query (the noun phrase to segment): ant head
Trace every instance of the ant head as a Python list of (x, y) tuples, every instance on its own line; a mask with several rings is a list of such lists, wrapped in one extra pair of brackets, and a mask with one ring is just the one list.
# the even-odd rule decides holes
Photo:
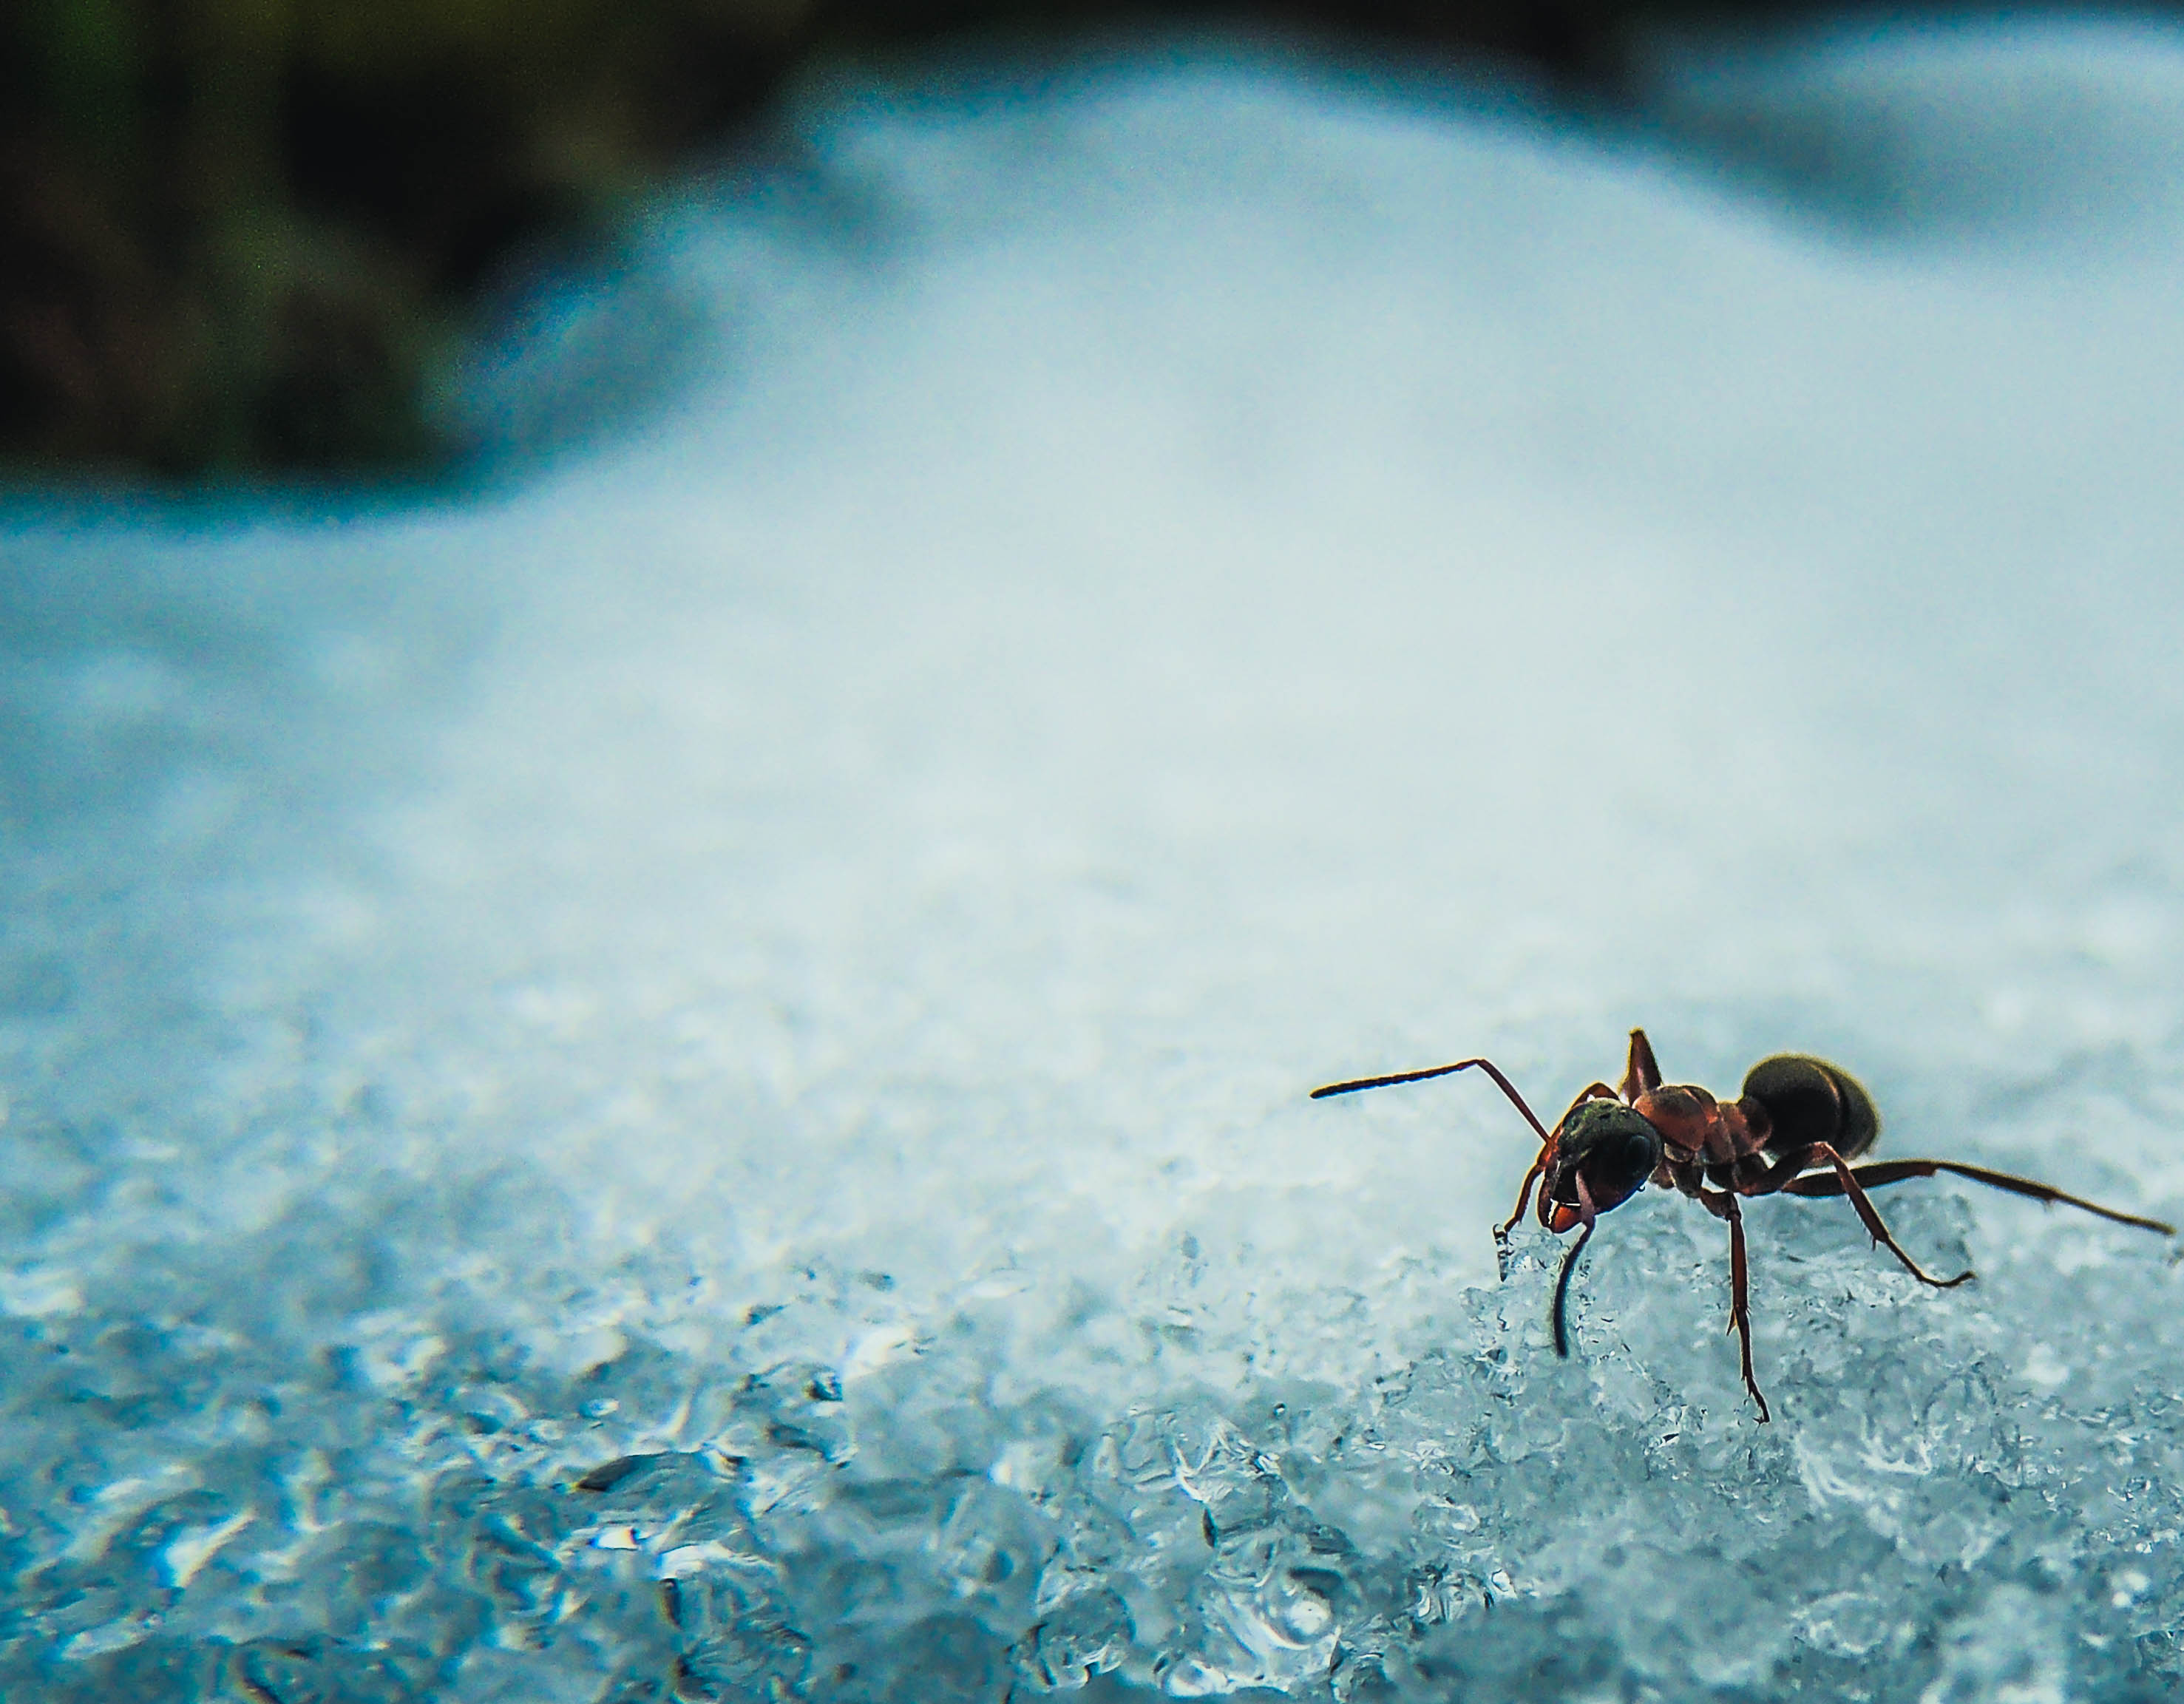
[(1558, 1132), (1554, 1161), (1549, 1168), (1542, 1204), (1551, 1228), (1562, 1232), (1580, 1222), (1578, 1179), (1581, 1178), (1596, 1214), (1618, 1206), (1635, 1194), (1662, 1161), (1662, 1138), (1644, 1116), (1618, 1101), (1602, 1098), (1584, 1101), (1569, 1111)]

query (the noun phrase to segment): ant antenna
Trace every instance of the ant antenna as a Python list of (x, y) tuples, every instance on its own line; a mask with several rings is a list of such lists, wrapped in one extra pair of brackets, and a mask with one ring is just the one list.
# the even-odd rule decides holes
[(1553, 1300), (1552, 1318), (1555, 1348), (1559, 1358), (1568, 1359), (1569, 1356), (1566, 1321), (1566, 1299), (1577, 1261), (1593, 1233), (1595, 1223), (1588, 1221), (1569, 1250), (1561, 1267)]
[(1566, 1324), (1566, 1297), (1578, 1259), (1594, 1231), (1597, 1220), (1595, 1205), (1581, 1170), (1573, 1174), (1583, 1222), (1582, 1231), (1567, 1255), (1558, 1274), (1552, 1312), (1553, 1332), (1557, 1356), (1567, 1360), (1569, 1355)]
[(1485, 1070), (1536, 1132), (1544, 1144), (1551, 1139), (1548, 1131), (1508, 1079), (1491, 1061), (1482, 1057), (1468, 1059), (1429, 1069), (1326, 1085), (1311, 1091), (1309, 1098), (1320, 1099), (1363, 1090), (1428, 1080), (1475, 1067)]

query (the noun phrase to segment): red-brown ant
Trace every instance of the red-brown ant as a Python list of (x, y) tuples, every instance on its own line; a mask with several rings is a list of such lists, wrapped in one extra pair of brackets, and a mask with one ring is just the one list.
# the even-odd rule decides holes
[(1946, 1172), (2046, 1202), (2069, 1205), (2124, 1224), (2175, 1236), (2171, 1225), (2103, 1207), (2036, 1181), (1958, 1162), (1913, 1158), (1854, 1167), (1849, 1163), (1872, 1146), (1880, 1132), (1880, 1116), (1867, 1090), (1841, 1068), (1815, 1057), (1774, 1055), (1752, 1067), (1736, 1101), (1726, 1104), (1696, 1085), (1664, 1085), (1646, 1034), (1633, 1029), (1625, 1073), (1618, 1088), (1595, 1082), (1581, 1092), (1551, 1132), (1502, 1072), (1483, 1057), (1423, 1070), (1332, 1084), (1312, 1091), (1314, 1099), (1433, 1078), (1476, 1067), (1486, 1073), (1538, 1133), (1543, 1144), (1524, 1177), (1514, 1212), (1495, 1233), (1502, 1248), (1540, 1182), (1537, 1218), (1554, 1233), (1583, 1227), (1560, 1266), (1552, 1318), (1557, 1353), (1567, 1359), (1566, 1298), (1574, 1267), (1602, 1214), (1624, 1203), (1648, 1181), (1680, 1189), (1730, 1225), (1733, 1328), (1739, 1335), (1742, 1378), (1764, 1423), (1771, 1417), (1752, 1372), (1746, 1248), (1739, 1198), (1781, 1193), (1814, 1197), (1847, 1195), (1876, 1245), (1886, 1247), (1914, 1278), (1934, 1288), (1951, 1288), (1973, 1278), (1970, 1270), (1946, 1280), (1931, 1277), (1897, 1243), (1866, 1194), (1867, 1188)]

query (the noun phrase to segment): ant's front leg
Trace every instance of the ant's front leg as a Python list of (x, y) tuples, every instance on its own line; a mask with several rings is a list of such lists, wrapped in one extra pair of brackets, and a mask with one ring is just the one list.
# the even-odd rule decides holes
[(1641, 1028), (1634, 1028), (1630, 1033), (1629, 1056), (1625, 1072), (1618, 1089), (1619, 1096), (1626, 1104), (1635, 1103), (1641, 1094), (1652, 1092), (1661, 1086), (1662, 1076), (1649, 1042)]
[(1497, 1252), (1497, 1266), (1500, 1281), (1507, 1282), (1511, 1258), (1509, 1238), (1513, 1228), (1523, 1217), (1529, 1204), (1534, 1185), (1542, 1176), (1553, 1150), (1553, 1143), (1551, 1138), (1541, 1148), (1524, 1176), (1515, 1207), (1508, 1220), (1495, 1228), (1494, 1234)]
[(1580, 1106), (1596, 1100), (1622, 1100), (1618, 1090), (1602, 1082), (1596, 1080), (1581, 1091), (1573, 1100), (1557, 1126), (1558, 1130), (1566, 1125), (1570, 1117)]

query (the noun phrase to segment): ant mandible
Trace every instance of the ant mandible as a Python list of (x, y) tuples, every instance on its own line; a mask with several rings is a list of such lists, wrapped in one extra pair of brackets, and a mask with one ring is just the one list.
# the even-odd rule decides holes
[(2104, 1207), (2031, 1179), (1946, 1160), (1907, 1159), (1852, 1167), (1880, 1134), (1880, 1116), (1867, 1090), (1838, 1066), (1808, 1055), (1775, 1055), (1752, 1067), (1736, 1101), (1724, 1104), (1701, 1086), (1665, 1084), (1644, 1032), (1633, 1028), (1625, 1074), (1616, 1089), (1596, 1081), (1582, 1091), (1552, 1130), (1544, 1126), (1506, 1076), (1486, 1058), (1473, 1058), (1433, 1068), (1327, 1085), (1312, 1091), (1313, 1100), (1429, 1079), (1474, 1068), (1485, 1071), (1536, 1131), (1543, 1144), (1524, 1178), (1514, 1212), (1495, 1233), (1502, 1249), (1539, 1183), (1538, 1219), (1556, 1234), (1582, 1227), (1560, 1266), (1552, 1310), (1556, 1351), (1567, 1359), (1566, 1300), (1574, 1267), (1602, 1214), (1626, 1202), (1649, 1180), (1691, 1196), (1730, 1227), (1733, 1328), (1739, 1336), (1743, 1381), (1765, 1423), (1771, 1416), (1753, 1374), (1747, 1291), (1747, 1262), (1739, 1199), (1780, 1193), (1813, 1197), (1847, 1195), (1876, 1246), (1885, 1246), (1917, 1281), (1936, 1289), (1953, 1288), (1975, 1276), (1970, 1269), (1946, 1280), (1930, 1276), (1895, 1239), (1866, 1194), (1868, 1189), (1945, 1172), (2048, 1203), (2070, 1206), (2120, 1223), (2174, 1236), (2172, 1225)]

